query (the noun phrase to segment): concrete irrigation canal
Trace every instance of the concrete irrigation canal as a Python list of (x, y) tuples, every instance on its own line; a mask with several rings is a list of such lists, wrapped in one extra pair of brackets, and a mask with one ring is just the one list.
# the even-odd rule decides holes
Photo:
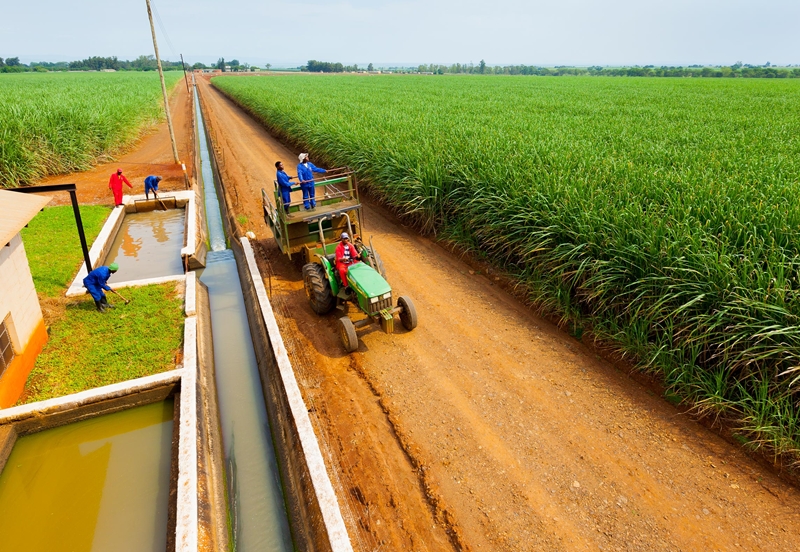
[[(0, 410), (0, 551), (104, 550), (129, 551), (348, 551), (352, 548), (334, 492), (248, 239), (237, 239), (231, 231), (223, 183), (218, 180), (213, 150), (208, 147), (199, 100), (196, 94), (194, 188), (161, 195), (160, 202), (132, 195), (110, 214), (87, 256), (93, 267), (116, 262), (121, 268), (110, 282), (117, 289), (174, 283), (184, 302), (183, 347), (173, 370), (42, 401)], [(86, 294), (82, 281), (88, 271), (83, 265), (67, 291), (67, 298)], [(148, 346), (144, 335), (139, 346)]]
[(228, 493), (233, 535), (237, 550), (291, 551), (292, 544), (263, 395), (235, 258), (232, 250), (227, 249), (218, 199), (198, 102), (197, 115), (206, 215), (211, 246), (200, 280), (208, 289), (213, 337), (215, 371), (228, 479)]

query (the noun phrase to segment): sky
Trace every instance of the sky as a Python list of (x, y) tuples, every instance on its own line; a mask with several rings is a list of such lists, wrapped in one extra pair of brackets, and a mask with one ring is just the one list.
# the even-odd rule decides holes
[[(267, 0), (151, 0), (163, 28), (155, 21), (161, 58), (178, 62), (181, 52), (187, 62), (213, 63), (220, 57), (262, 66), (293, 67), (305, 64), (310, 59), (382, 67), (428, 64), (479, 63), (482, 58), (488, 65), (693, 65), (730, 65), (736, 62), (779, 65), (800, 64), (799, 0), (341, 0), (272, 1)], [(154, 53), (144, 0), (38, 0), (7, 3), (0, 12), (0, 57), (19, 57), (24, 64), (33, 61), (69, 61), (94, 56), (115, 56), (126, 60)]]

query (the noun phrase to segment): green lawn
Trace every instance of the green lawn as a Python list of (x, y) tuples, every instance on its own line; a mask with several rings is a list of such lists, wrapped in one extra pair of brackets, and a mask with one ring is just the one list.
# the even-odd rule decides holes
[[(83, 258), (72, 206), (67, 206), (47, 207), (34, 217), (27, 227), (22, 230), (22, 238), (37, 292), (48, 297), (63, 295), (77, 272)], [(104, 206), (81, 206), (80, 210), (87, 241), (90, 246), (99, 233), (111, 209)]]
[(50, 338), (28, 379), (22, 403), (34, 402), (174, 369), (182, 343), (183, 329), (183, 298), (175, 292), (176, 285), (172, 283), (138, 288), (130, 288), (120, 291), (131, 303), (126, 305), (111, 293), (108, 300), (116, 307), (103, 314), (97, 312), (93, 301), (89, 295), (67, 304), (65, 316), (50, 327)]

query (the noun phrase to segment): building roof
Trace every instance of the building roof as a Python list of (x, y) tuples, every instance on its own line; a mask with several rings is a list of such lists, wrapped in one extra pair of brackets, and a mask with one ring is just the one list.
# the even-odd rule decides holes
[(0, 225), (0, 246), (7, 244), (41, 209), (51, 201), (52, 197), (39, 195), (0, 190)]

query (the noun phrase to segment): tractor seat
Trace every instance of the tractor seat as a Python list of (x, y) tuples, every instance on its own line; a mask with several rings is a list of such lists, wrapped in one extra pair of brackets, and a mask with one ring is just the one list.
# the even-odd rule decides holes
[(329, 254), (325, 256), (327, 260), (332, 264), (330, 265), (335, 265), (336, 260), (335, 258), (335, 254)]

